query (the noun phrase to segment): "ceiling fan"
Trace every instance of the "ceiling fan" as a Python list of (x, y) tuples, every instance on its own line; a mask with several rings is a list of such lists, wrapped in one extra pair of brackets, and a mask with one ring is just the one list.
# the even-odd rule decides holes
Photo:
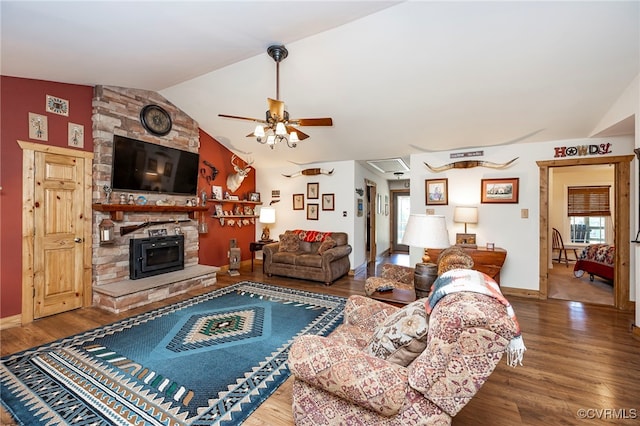
[(332, 118), (302, 118), (294, 119), (290, 118), (283, 101), (279, 100), (279, 63), (288, 56), (288, 50), (282, 45), (272, 45), (267, 50), (268, 55), (273, 58), (276, 63), (276, 99), (267, 98), (268, 108), (265, 120), (260, 119), (240, 116), (221, 114), (217, 114), (221, 117), (252, 121), (259, 123), (256, 127), (255, 131), (246, 137), (255, 137), (259, 143), (267, 144), (273, 149), (276, 144), (281, 141), (285, 141), (290, 148), (297, 147), (297, 142), (310, 137), (293, 126), (333, 126)]

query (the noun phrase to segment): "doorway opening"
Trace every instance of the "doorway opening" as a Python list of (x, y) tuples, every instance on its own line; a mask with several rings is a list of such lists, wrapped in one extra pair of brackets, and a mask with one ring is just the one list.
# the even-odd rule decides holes
[(376, 183), (365, 178), (366, 198), (366, 209), (365, 213), (366, 217), (365, 224), (366, 227), (365, 232), (365, 254), (367, 263), (375, 263), (377, 255), (376, 238), (376, 211), (377, 189)]
[(405, 190), (391, 190), (391, 242), (391, 253), (409, 253), (409, 246), (401, 243), (402, 241), (410, 213), (410, 192)]
[(560, 160), (538, 161), (540, 179), (539, 183), (540, 189), (539, 197), (540, 213), (539, 230), (540, 234), (539, 257), (539, 280), (540, 286), (539, 297), (545, 299), (549, 297), (549, 268), (551, 247), (550, 243), (551, 239), (550, 210), (550, 169), (556, 167), (565, 167), (581, 165), (609, 164), (614, 167), (614, 216), (613, 220), (616, 225), (614, 234), (614, 243), (616, 247), (613, 285), (614, 289), (614, 306), (622, 310), (633, 310), (633, 305), (630, 301), (630, 250), (628, 242), (630, 238), (630, 198), (631, 163), (634, 155), (620, 156), (595, 157)]
[(614, 214), (614, 203), (610, 201), (615, 199), (613, 165), (582, 165), (566, 167), (551, 167), (549, 173), (549, 222), (553, 232), (552, 260), (549, 265), (548, 298), (607, 305), (614, 305), (614, 288), (613, 281), (587, 274), (576, 276), (574, 269), (579, 256), (588, 245), (598, 243), (613, 246), (615, 229)]

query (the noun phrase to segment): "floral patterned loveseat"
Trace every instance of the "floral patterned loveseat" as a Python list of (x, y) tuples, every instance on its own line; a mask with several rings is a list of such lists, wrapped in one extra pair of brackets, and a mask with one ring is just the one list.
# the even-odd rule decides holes
[(289, 353), (289, 366), (294, 377), (293, 392), (293, 414), (296, 425), (325, 425), (348, 424), (377, 425), (449, 425), (452, 418), (466, 405), (492, 373), (512, 339), (520, 334), (517, 320), (508, 314), (506, 306), (495, 298), (479, 293), (465, 291), (445, 295), (439, 300), (429, 315), (425, 309), (426, 297), (400, 308), (359, 295), (351, 296), (347, 301), (343, 323), (327, 337), (306, 335), (296, 339)]

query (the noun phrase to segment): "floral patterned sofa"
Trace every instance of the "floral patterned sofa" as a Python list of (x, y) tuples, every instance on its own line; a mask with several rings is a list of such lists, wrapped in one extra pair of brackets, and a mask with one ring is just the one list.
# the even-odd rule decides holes
[(296, 425), (325, 425), (348, 424), (375, 425), (449, 425), (452, 418), (466, 405), (492, 373), (512, 339), (520, 334), (517, 320), (508, 313), (506, 305), (495, 298), (481, 293), (463, 291), (445, 295), (439, 300), (429, 315), (425, 306), (427, 297), (400, 308), (359, 295), (351, 296), (347, 301), (343, 323), (327, 337), (306, 335), (297, 338), (290, 350), (289, 366), (294, 377), (293, 392), (293, 414)]

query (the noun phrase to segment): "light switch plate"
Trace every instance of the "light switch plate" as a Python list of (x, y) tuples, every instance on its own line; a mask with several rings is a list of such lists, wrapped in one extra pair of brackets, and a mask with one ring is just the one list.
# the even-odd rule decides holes
[(529, 214), (528, 209), (521, 209), (521, 218), (528, 218)]

